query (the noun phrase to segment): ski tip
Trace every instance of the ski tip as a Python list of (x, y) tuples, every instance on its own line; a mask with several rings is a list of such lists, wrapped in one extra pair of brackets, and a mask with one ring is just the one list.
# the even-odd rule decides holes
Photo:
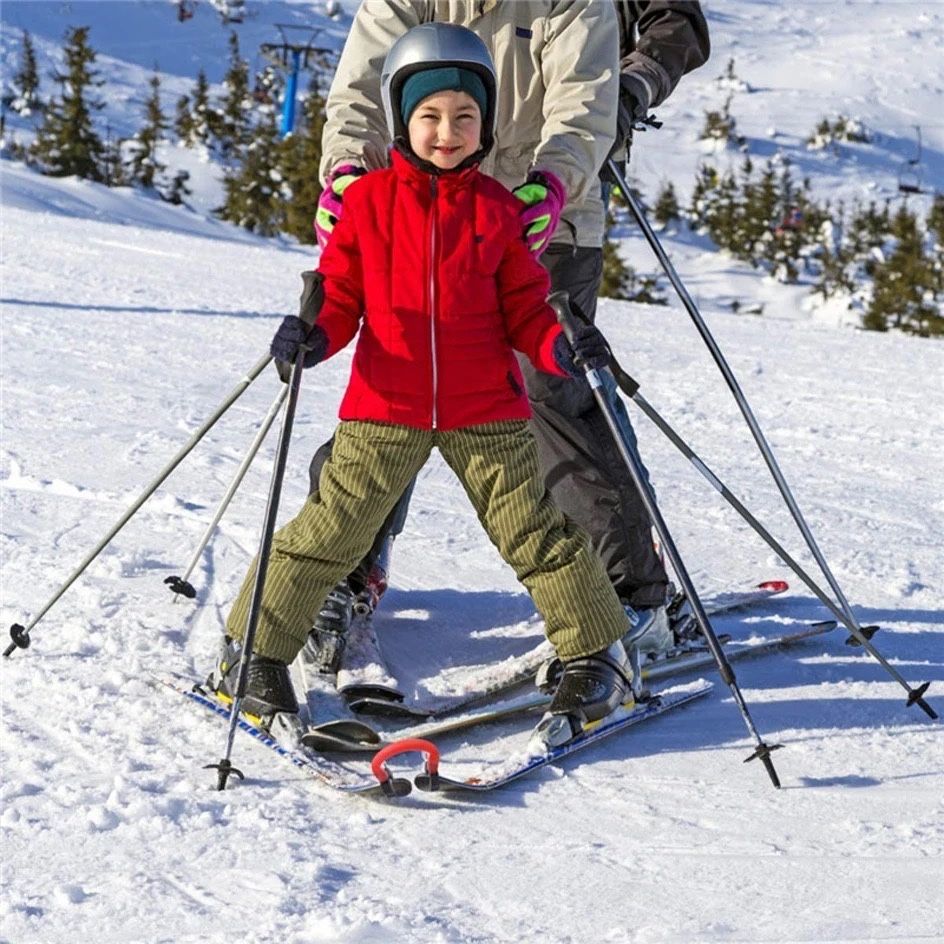
[(762, 582), (757, 585), (758, 589), (767, 591), (773, 594), (783, 593), (789, 589), (789, 582), (782, 580), (770, 580)]

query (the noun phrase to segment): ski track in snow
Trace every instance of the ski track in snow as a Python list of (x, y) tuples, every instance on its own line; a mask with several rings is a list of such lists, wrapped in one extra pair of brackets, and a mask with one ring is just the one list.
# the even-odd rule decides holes
[[(249, 779), (219, 794), (205, 765), (222, 756), (225, 729), (145, 680), (151, 667), (206, 674), (230, 603), (258, 544), (276, 434), (265, 445), (192, 577), (199, 599), (174, 602), (163, 578), (183, 572), (280, 384), (267, 369), (37, 626), (32, 648), (2, 662), (2, 942), (180, 943), (556, 942), (944, 942), (944, 759), (940, 727), (905, 705), (905, 692), (837, 630), (810, 645), (735, 666), (760, 734), (786, 747), (772, 755), (785, 788), (774, 792), (759, 765), (741, 763), (753, 748), (730, 694), (717, 678), (715, 694), (494, 793), (462, 799), (417, 794), (397, 803), (345, 797), (318, 786), (240, 734), (232, 755)], [(4, 160), (0, 486), (4, 626), (29, 620), (264, 352), (278, 319), (297, 305), (299, 272), (313, 263), (309, 249), (264, 240), (129, 192), (109, 192), (83, 181), (40, 178)], [(912, 684), (931, 680), (930, 703), (943, 712), (944, 347), (924, 341), (838, 329), (804, 307), (803, 291), (770, 282), (687, 238), (666, 241), (751, 403), (818, 540), (861, 621), (883, 625), (874, 642)], [(735, 97), (739, 127), (763, 156), (766, 131), (837, 193), (882, 196), (913, 149), (910, 126), (923, 119), (928, 176), (944, 181), (944, 126), (926, 120), (941, 110), (944, 12), (932, 4), (776, 4), (709, 3), (716, 53), (665, 108), (671, 161), (652, 144), (634, 151), (634, 170), (652, 190), (668, 171), (685, 190), (704, 109), (724, 101), (714, 79), (731, 55), (755, 91)], [(420, 476), (407, 528), (395, 548), (393, 585), (375, 622), (391, 667), (416, 697), (445, 693), (466, 668), (529, 650), (541, 635), (529, 601), (489, 544), (449, 470), (435, 457)], [(603, 302), (599, 321), (644, 395), (812, 574), (815, 570), (722, 381), (683, 310)], [(717, 631), (764, 636), (829, 615), (633, 406), (629, 406), (664, 512), (697, 585), (706, 594), (777, 576), (793, 587), (766, 612), (717, 618)], [(352, 353), (306, 373), (279, 520), (286, 521), (306, 496), (308, 458), (332, 430)], [(839, 167), (799, 145), (821, 116), (857, 114), (884, 136), (869, 147), (847, 148)], [(445, 738), (443, 767), (458, 773), (511, 750), (528, 728), (525, 720)], [(45, 51), (61, 36), (63, 4), (5, 4), (4, 24), (33, 23)], [(100, 4), (95, 27), (130, 97), (153, 63), (119, 64), (138, 53), (108, 35)], [(765, 318), (724, 314), (731, 298), (764, 300)], [(627, 235), (625, 254), (647, 272), (654, 266), (637, 236)], [(264, 16), (288, 18), (307, 6), (270, 3)], [(186, 75), (187, 46), (172, 61)], [(413, 757), (391, 764), (418, 773)]]

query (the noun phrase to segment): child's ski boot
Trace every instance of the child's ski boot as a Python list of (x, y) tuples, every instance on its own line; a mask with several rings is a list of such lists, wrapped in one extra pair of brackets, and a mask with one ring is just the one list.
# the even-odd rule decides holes
[[(241, 711), (257, 719), (267, 728), (276, 713), (298, 714), (299, 706), (291, 681), (288, 668), (284, 663), (254, 654), (250, 657), (246, 690), (241, 703)], [(208, 680), (208, 685), (224, 703), (231, 703), (235, 696), (242, 650), (240, 644), (229, 636), (224, 636), (219, 664)]]

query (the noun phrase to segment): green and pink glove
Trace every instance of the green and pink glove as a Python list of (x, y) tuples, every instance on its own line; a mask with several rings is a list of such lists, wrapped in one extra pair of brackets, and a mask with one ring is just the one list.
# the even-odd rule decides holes
[(513, 190), (514, 195), (526, 205), (521, 214), (525, 240), (531, 253), (538, 256), (546, 249), (550, 239), (557, 227), (566, 198), (566, 191), (561, 181), (553, 174), (547, 171), (535, 170), (529, 173), (526, 182)]
[(342, 199), (344, 191), (353, 181), (368, 172), (363, 168), (352, 164), (343, 164), (334, 169), (327, 177), (325, 186), (319, 198), (314, 225), (319, 248), (324, 249), (342, 212)]

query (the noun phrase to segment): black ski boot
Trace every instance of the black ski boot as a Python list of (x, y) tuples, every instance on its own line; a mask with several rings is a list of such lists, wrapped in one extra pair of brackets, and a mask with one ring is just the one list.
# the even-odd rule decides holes
[[(286, 664), (254, 653), (250, 658), (246, 690), (241, 705), (241, 711), (268, 720), (277, 713), (298, 714), (299, 706)], [(209, 684), (222, 699), (231, 702), (235, 696), (241, 655), (241, 645), (226, 635), (217, 671), (210, 677)]]
[(535, 729), (530, 746), (532, 753), (544, 753), (550, 748), (564, 744), (591, 728), (622, 705), (630, 711), (634, 704), (631, 666), (621, 642), (616, 642), (606, 649), (592, 655), (564, 662), (555, 693), (549, 707)]
[(310, 630), (303, 652), (303, 656), (307, 663), (318, 671), (328, 674), (336, 674), (339, 670), (348, 632), (351, 624), (354, 601), (354, 594), (346, 578), (340, 582), (328, 595)]

